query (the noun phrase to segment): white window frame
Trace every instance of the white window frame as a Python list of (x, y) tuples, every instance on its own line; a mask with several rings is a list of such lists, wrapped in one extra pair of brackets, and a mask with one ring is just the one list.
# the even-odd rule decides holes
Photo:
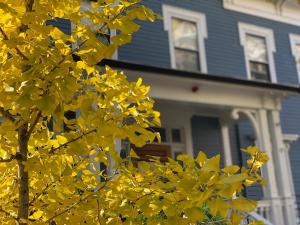
[(300, 54), (297, 54), (296, 48), (295, 50), (296, 45), (300, 45), (300, 35), (295, 34), (291, 34), (289, 35), (290, 41), (291, 50), (293, 57), (294, 55), (296, 70), (297, 68), (298, 80), (300, 84), (300, 65), (297, 61), (299, 58), (300, 60)]
[(270, 82), (275, 83), (277, 83), (276, 69), (275, 67), (274, 54), (276, 51), (276, 47), (275, 43), (273, 30), (268, 28), (258, 26), (250, 24), (240, 22), (238, 25), (240, 41), (241, 46), (244, 48), (244, 53), (246, 68), (247, 73), (247, 77), (250, 81), (251, 77), (251, 73), (249, 60), (247, 56), (246, 47), (246, 35), (248, 34), (257, 36), (265, 38), (266, 42), (269, 69), (270, 73)]
[(171, 63), (171, 67), (175, 69), (176, 69), (175, 51), (174, 50), (175, 48), (172, 35), (172, 18), (176, 18), (196, 23), (197, 28), (197, 33), (199, 50), (199, 58), (200, 72), (204, 73), (208, 72), (207, 68), (207, 64), (205, 44), (205, 40), (208, 36), (207, 31), (207, 27), (206, 18), (205, 14), (189, 10), (168, 5), (163, 5), (162, 7), (164, 19), (164, 29), (168, 32), (169, 40), (169, 46)]

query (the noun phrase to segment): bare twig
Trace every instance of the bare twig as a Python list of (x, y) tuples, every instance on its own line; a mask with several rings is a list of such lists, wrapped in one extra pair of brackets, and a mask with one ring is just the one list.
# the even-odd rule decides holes
[(46, 192), (49, 188), (53, 186), (56, 182), (51, 183), (53, 184), (47, 184), (41, 192), (36, 194), (33, 198), (29, 203), (30, 206), (32, 206), (36, 200)]
[(100, 214), (100, 203), (98, 198), (97, 200), (97, 216), (99, 224), (100, 225), (101, 225)]
[(35, 119), (31, 125), (27, 133), (28, 138), (29, 138), (33, 131), (35, 127), (42, 115), (41, 111), (39, 109)]
[(6, 163), (11, 162), (16, 159), (16, 156), (14, 155), (13, 154), (10, 158), (6, 159), (0, 158), (0, 163)]
[(7, 211), (5, 210), (1, 207), (0, 208), (0, 212), (4, 213), (5, 215), (15, 220), (16, 221), (20, 220), (19, 219)]
[(13, 122), (15, 122), (15, 117), (7, 110), (6, 110), (2, 107), (0, 107), (0, 113), (6, 118)]
[(80, 139), (83, 138), (83, 137), (88, 135), (97, 131), (97, 129), (93, 129), (89, 131), (84, 133), (77, 137), (55, 148), (53, 148), (48, 152), (50, 153), (54, 153), (58, 150), (62, 148), (66, 147), (71, 143), (75, 142)]
[[(30, 59), (28, 57), (24, 55), (18, 47), (15, 47), (16, 52), (25, 60), (27, 61)], [(3, 29), (2, 28), (1, 26), (0, 28), (0, 32), (4, 38), (4, 40), (9, 40), (9, 39), (7, 35)]]
[(106, 187), (108, 181), (107, 181), (96, 191), (98, 192), (94, 192), (88, 195), (76, 202), (60, 212), (56, 213), (46, 221), (44, 222), (47, 223), (48, 223), (52, 221), (59, 216), (63, 215), (63, 214), (68, 212), (83, 202), (87, 200)]

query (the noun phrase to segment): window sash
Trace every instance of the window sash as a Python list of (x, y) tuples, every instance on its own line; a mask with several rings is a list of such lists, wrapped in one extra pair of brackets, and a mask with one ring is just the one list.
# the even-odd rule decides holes
[[(176, 66), (178, 69), (182, 69), (192, 71), (200, 71), (201, 69), (200, 60), (200, 56), (199, 51), (197, 51), (186, 49), (174, 47), (174, 54)], [(192, 66), (188, 67), (184, 65), (186, 61), (180, 60), (182, 61), (178, 61), (178, 52), (184, 53), (187, 54), (192, 53), (195, 57), (196, 58), (194, 62), (195, 63), (194, 66)], [(177, 66), (180, 64), (181, 64), (181, 66)], [(187, 59), (186, 56), (185, 59)]]
[[(198, 24), (193, 21), (187, 20), (175, 17), (172, 17), (172, 36), (173, 42), (175, 47), (182, 48), (184, 49), (197, 51), (199, 50), (198, 41), (199, 41), (197, 25)], [(179, 32), (181, 28), (181, 31), (182, 32), (178, 33), (177, 31), (178, 37), (175, 37), (176, 33), (175, 34), (176, 30), (174, 27), (174, 21), (177, 21), (183, 23), (180, 28), (178, 26)], [(184, 22), (186, 26), (187, 25), (191, 25), (190, 30), (192, 29), (193, 31), (184, 31), (182, 28), (184, 28)], [(180, 38), (181, 39), (184, 38), (190, 41), (187, 41), (183, 40), (181, 44), (180, 42)], [(190, 33), (190, 37), (185, 34)], [(188, 28), (187, 26), (186, 29)]]
[[(264, 81), (270, 81), (271, 79), (270, 68), (268, 63), (264, 63), (256, 61), (250, 60), (249, 59), (249, 64), (251, 76), (252, 79)], [(265, 72), (257, 70), (254, 66), (259, 67), (257, 66), (264, 67), (265, 67)]]
[[(269, 59), (268, 58), (268, 50), (267, 41), (265, 37), (264, 36), (260, 36), (249, 33), (247, 33), (246, 36), (246, 53), (249, 60), (256, 61), (262, 63), (268, 63)], [(256, 49), (251, 49), (249, 48), (254, 48), (252, 47), (256, 47)]]

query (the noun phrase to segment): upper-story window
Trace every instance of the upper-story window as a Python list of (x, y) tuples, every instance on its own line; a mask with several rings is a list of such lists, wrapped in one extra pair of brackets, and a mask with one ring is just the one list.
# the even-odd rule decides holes
[(255, 26), (253, 25), (243, 23), (239, 23), (240, 40), (241, 44), (244, 48), (246, 66), (248, 79), (271, 82), (277, 82), (276, 75), (273, 53), (276, 51), (274, 42), (273, 31), (269, 29)]
[(207, 38), (206, 18), (204, 14), (167, 5), (163, 5), (164, 26), (166, 31), (168, 31), (171, 62), (172, 68), (180, 69), (190, 71), (199, 71), (207, 74), (207, 68), (205, 48), (205, 38)]
[(174, 49), (176, 68), (186, 70), (200, 71), (200, 66), (198, 42), (197, 27), (196, 23), (176, 18), (172, 18), (172, 36), (174, 45)]
[(249, 63), (251, 78), (257, 80), (263, 80), (270, 81), (270, 74), (268, 58), (266, 41), (264, 37), (252, 35), (253, 34), (246, 34), (246, 52)]
[(290, 36), (291, 50), (293, 55), (295, 59), (295, 63), (297, 70), (299, 82), (300, 82), (300, 35), (291, 34)]

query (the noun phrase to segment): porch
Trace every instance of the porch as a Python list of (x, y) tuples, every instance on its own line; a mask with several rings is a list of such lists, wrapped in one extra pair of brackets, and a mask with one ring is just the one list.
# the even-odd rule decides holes
[(298, 138), (294, 135), (282, 133), (280, 117), (281, 104), (284, 99), (300, 92), (296, 87), (230, 78), (153, 67), (112, 61), (108, 64), (116, 68), (122, 68), (131, 80), (136, 80), (141, 75), (145, 83), (151, 86), (150, 94), (156, 101), (156, 109), (161, 112), (162, 126), (161, 130), (163, 145), (168, 146), (172, 157), (184, 152), (194, 157), (199, 150), (205, 151), (209, 156), (221, 154), (223, 161), (223, 166), (234, 164), (242, 165), (247, 161), (239, 149), (251, 145), (256, 145), (268, 153), (270, 160), (262, 171), (262, 175), (267, 181), (267, 188), (255, 187), (246, 189), (244, 194), (259, 201), (258, 211), (248, 214), (249, 220), (264, 219), (268, 224), (281, 225), (292, 225), (299, 224), (292, 176), (288, 151), (290, 143)]

